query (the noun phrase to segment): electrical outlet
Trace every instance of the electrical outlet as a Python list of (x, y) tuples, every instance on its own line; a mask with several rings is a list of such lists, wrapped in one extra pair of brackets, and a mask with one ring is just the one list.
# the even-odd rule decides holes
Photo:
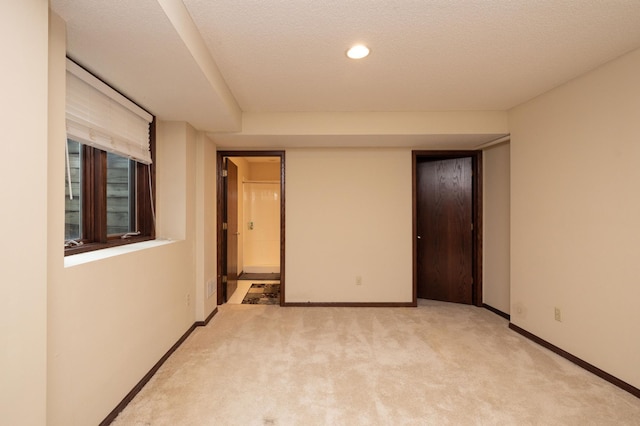
[(209, 298), (213, 295), (214, 291), (214, 287), (215, 283), (214, 280), (209, 280), (207, 284), (207, 298)]
[(561, 313), (561, 309), (557, 307), (555, 307), (554, 314), (555, 320), (559, 322), (562, 322)]
[(190, 295), (191, 294), (187, 293), (185, 298), (186, 304), (186, 306), (190, 306)]
[(524, 316), (525, 312), (525, 310), (524, 306), (521, 302), (517, 302), (513, 304), (513, 308), (512, 308), (516, 315), (520, 316)]
[(356, 276), (356, 285), (362, 285), (362, 277), (360, 276)]

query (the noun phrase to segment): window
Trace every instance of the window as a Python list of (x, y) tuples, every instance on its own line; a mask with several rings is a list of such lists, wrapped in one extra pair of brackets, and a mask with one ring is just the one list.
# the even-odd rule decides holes
[(80, 143), (67, 139), (67, 179), (65, 187), (65, 241), (72, 240), (78, 241), (82, 238), (81, 231), (81, 208), (80, 177), (82, 172), (81, 167), (81, 154), (82, 146)]
[(113, 153), (107, 153), (106, 197), (107, 221), (107, 235), (122, 234), (136, 232), (137, 228), (135, 217), (135, 161), (126, 158)]
[(152, 116), (68, 59), (67, 66), (67, 128), (65, 194), (65, 255), (72, 254), (123, 244), (155, 238), (154, 198), (153, 194), (154, 168), (152, 163), (155, 134), (154, 120)]

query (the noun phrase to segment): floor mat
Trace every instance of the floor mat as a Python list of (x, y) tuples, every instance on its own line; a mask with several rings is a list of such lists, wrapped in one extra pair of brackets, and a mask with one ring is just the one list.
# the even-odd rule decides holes
[(254, 283), (249, 289), (242, 302), (242, 304), (255, 304), (278, 305), (280, 304), (280, 284), (258, 284)]

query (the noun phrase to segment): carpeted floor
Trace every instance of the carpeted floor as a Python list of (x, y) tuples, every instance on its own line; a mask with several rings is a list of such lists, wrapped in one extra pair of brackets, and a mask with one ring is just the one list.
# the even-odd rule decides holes
[(242, 302), (242, 304), (253, 304), (276, 305), (280, 305), (280, 284), (274, 283), (264, 284), (266, 283), (253, 283), (249, 289)]
[(283, 308), (261, 305), (223, 305), (208, 326), (197, 329), (163, 366), (116, 420), (113, 425), (519, 425), (640, 425), (640, 400), (508, 329), (506, 320), (483, 308), (419, 300), (419, 308)]

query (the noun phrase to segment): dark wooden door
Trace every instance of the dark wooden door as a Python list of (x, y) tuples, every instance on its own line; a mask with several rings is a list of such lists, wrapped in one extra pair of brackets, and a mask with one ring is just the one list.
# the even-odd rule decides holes
[(473, 304), (473, 212), (472, 157), (447, 159), (418, 159), (416, 163), (417, 253), (417, 297), (450, 302), (468, 304)]
[(225, 303), (233, 294), (237, 288), (238, 266), (238, 239), (239, 235), (238, 226), (238, 177), (237, 166), (230, 160), (226, 158), (226, 168), (227, 172), (226, 187), (226, 221), (227, 225), (226, 252), (226, 270), (227, 282), (225, 288)]

